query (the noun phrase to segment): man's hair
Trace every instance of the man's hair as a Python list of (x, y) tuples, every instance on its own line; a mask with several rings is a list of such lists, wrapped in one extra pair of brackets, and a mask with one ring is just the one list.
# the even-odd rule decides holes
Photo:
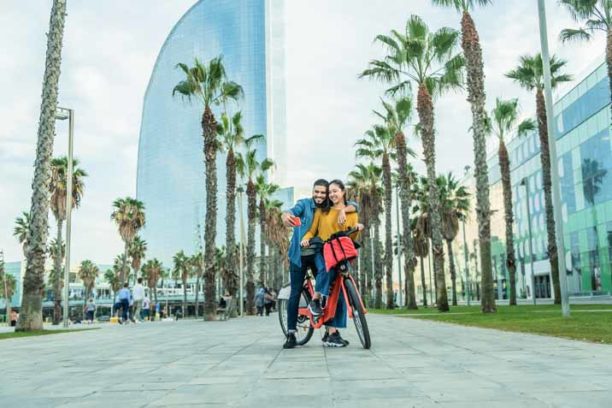
[(143, 283), (142, 282), (142, 277), (139, 277), (137, 281), (138, 281), (139, 284)]
[(127, 283), (128, 282), (124, 283), (123, 287), (125, 288), (129, 288), (129, 284)]
[(317, 186), (322, 186), (326, 188), (329, 186), (329, 182), (327, 180), (323, 179), (317, 179), (313, 184), (313, 188)]

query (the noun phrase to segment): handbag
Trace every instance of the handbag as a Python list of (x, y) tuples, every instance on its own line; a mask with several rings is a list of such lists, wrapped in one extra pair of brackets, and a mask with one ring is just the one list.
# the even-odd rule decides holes
[(328, 271), (337, 266), (340, 262), (354, 260), (358, 255), (358, 253), (354, 243), (350, 237), (346, 236), (340, 236), (338, 237), (334, 237), (324, 244), (323, 253), (326, 269)]

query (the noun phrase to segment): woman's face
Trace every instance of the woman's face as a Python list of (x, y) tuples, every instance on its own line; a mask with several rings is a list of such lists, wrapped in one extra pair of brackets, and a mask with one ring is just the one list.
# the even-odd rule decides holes
[(343, 203), (344, 199), (344, 191), (336, 184), (330, 184), (329, 189), (329, 197), (332, 203), (336, 204), (342, 201)]

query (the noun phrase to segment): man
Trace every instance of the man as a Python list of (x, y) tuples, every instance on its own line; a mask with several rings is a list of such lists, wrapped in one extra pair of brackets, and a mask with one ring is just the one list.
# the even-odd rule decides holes
[(140, 276), (137, 280), (137, 284), (134, 286), (133, 290), (134, 312), (133, 316), (141, 322), (142, 318), (141, 313), (143, 301), (145, 296), (145, 292), (144, 288), (142, 284), (142, 279)]
[(118, 293), (117, 297), (122, 309), (122, 316), (121, 323), (127, 323), (129, 306), (130, 304), (131, 294), (128, 283), (125, 283), (122, 289)]
[(142, 311), (139, 316), (140, 316), (141, 320), (149, 320), (150, 310), (150, 300), (145, 294), (145, 296), (142, 303)]
[[(287, 307), (287, 329), (288, 333), (283, 348), (287, 349), (296, 347), (297, 318), (299, 305), (299, 299), (307, 269), (310, 268), (316, 273), (320, 268), (324, 269), (324, 265), (317, 265), (321, 258), (315, 256), (316, 250), (312, 248), (302, 248), (300, 243), (303, 237), (310, 228), (317, 208), (324, 208), (328, 203), (328, 191), (329, 183), (323, 179), (317, 179), (313, 185), (312, 198), (301, 199), (288, 211), (282, 214), (282, 221), (288, 227), (294, 227), (288, 254), (290, 263), (290, 278), (291, 292)], [(357, 203), (349, 202), (346, 208), (338, 214), (338, 222), (343, 225), (346, 220), (346, 213), (358, 211)], [(300, 224), (296, 226), (295, 217), (299, 218)]]

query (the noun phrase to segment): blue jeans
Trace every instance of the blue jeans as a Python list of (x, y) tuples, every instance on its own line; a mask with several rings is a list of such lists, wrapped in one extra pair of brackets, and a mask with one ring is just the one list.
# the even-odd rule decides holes
[(290, 282), (291, 288), (289, 300), (287, 306), (287, 316), (288, 324), (287, 329), (292, 331), (296, 330), (298, 312), (299, 306), (300, 296), (303, 286), (306, 273), (309, 267), (312, 269), (315, 275), (321, 270), (325, 270), (324, 262), (322, 257), (318, 258), (316, 255), (302, 256), (301, 261), (302, 266), (300, 267), (290, 262)]
[(128, 317), (129, 301), (130, 300), (125, 299), (121, 299), (120, 301), (122, 309), (122, 319), (123, 321), (127, 321)]
[[(324, 259), (322, 253), (317, 253), (314, 257), (318, 260), (314, 261), (319, 265), (322, 265), (322, 269), (318, 270), (315, 288), (315, 292), (319, 292), (324, 296), (329, 296), (331, 283), (334, 282), (338, 274), (336, 268), (326, 271)], [(337, 304), (335, 315), (333, 319), (325, 324), (327, 326), (341, 328), (345, 328), (347, 325), (347, 310), (343, 293), (340, 293)]]

